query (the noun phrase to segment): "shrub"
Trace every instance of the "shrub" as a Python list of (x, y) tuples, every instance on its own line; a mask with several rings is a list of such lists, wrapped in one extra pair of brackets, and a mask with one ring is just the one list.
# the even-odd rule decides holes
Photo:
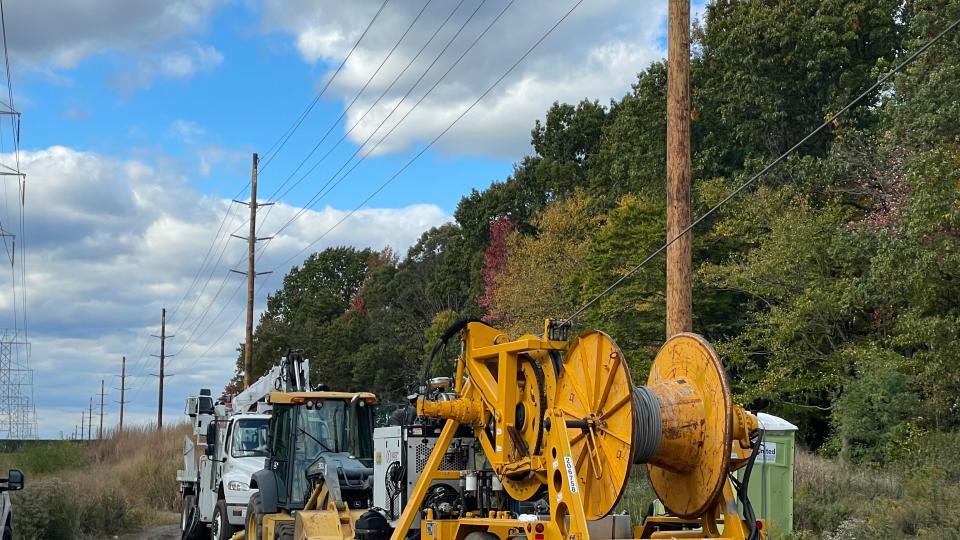
[(72, 539), (80, 521), (80, 512), (77, 505), (79, 500), (72, 485), (58, 478), (50, 478), (28, 485), (24, 491), (15, 493), (13, 499), (13, 527), (18, 537), (27, 538), (40, 538), (52, 540)]

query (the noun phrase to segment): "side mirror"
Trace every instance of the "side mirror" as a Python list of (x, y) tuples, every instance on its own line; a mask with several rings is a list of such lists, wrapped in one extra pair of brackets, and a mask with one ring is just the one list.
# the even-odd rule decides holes
[(19, 469), (10, 469), (5, 483), (1, 478), (0, 481), (6, 485), (0, 485), (0, 491), (15, 491), (22, 490), (24, 486), (24, 475)]

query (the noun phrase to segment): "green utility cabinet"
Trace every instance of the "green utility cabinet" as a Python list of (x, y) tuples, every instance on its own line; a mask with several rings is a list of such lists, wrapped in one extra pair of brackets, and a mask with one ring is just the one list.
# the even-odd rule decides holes
[[(748, 495), (757, 518), (765, 520), (769, 539), (781, 538), (793, 532), (794, 510), (795, 437), (798, 429), (795, 425), (781, 418), (764, 413), (758, 413), (757, 417), (764, 431), (764, 439), (751, 476)], [(743, 468), (736, 473), (742, 481)]]

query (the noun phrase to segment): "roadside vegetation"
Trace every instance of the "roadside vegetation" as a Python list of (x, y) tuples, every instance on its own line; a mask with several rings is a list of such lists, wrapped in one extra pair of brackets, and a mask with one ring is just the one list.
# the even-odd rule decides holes
[[(960, 130), (960, 34), (953, 32), (909, 67), (694, 230), (694, 329), (716, 345), (726, 364), (737, 400), (751, 408), (779, 415), (799, 426), (798, 444), (813, 453), (801, 455), (797, 476), (797, 538), (956, 538), (960, 501), (957, 467), (951, 460), (960, 450)], [(481, 318), (514, 334), (541, 331), (543, 317), (565, 318), (664, 242), (666, 63), (648, 65), (622, 97), (591, 96), (578, 103), (555, 103), (531, 129), (531, 153), (516, 162), (513, 173), (461, 198), (450, 223), (426, 232), (406, 254), (336, 246), (314, 254), (289, 272), (268, 301), (255, 332), (254, 369), (261, 374), (290, 347), (302, 348), (311, 360), (312, 378), (338, 389), (376, 391), (384, 400), (400, 400), (417, 384), (423, 358), (443, 328), (458, 318)], [(693, 214), (701, 215), (960, 15), (960, 0), (735, 1), (709, 1), (693, 31), (692, 88)], [(577, 328), (601, 328), (620, 344), (638, 382), (645, 380), (650, 361), (663, 340), (665, 260), (656, 258), (582, 316)], [(427, 372), (448, 375), (455, 346)]]
[(0, 471), (14, 466), (23, 470), (26, 476), (26, 488), (22, 491), (12, 493), (15, 538), (61, 540), (106, 537), (177, 519), (173, 512), (180, 511), (175, 470), (181, 467), (183, 437), (187, 432), (187, 426), (180, 424), (158, 431), (149, 427), (126, 428), (122, 433), (111, 433), (106, 439), (94, 441), (56, 441), (27, 445), (14, 452), (0, 455)]

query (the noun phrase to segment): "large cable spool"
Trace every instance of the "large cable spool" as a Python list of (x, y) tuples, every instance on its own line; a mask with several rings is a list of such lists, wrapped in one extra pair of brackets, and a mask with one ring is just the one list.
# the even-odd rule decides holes
[(686, 518), (700, 517), (710, 509), (722, 490), (729, 467), (734, 408), (728, 382), (718, 355), (705, 339), (695, 334), (680, 334), (667, 341), (654, 360), (646, 386), (633, 388), (628, 367), (621, 351), (608, 335), (592, 330), (581, 335), (569, 346), (557, 384), (556, 404), (564, 413), (578, 477), (584, 492), (584, 504), (587, 519), (599, 519), (613, 510), (624, 492), (632, 464), (647, 464), (650, 480), (660, 500), (671, 513)]
[[(728, 474), (732, 443), (734, 409), (729, 384), (719, 357), (711, 345), (701, 336), (689, 332), (671, 337), (659, 351), (652, 365), (645, 390), (660, 404), (656, 411), (662, 427), (661, 438), (654, 456), (646, 460), (650, 481), (661, 502), (673, 514), (686, 518), (700, 517), (708, 511), (720, 495)], [(654, 414), (653, 409), (644, 407), (635, 411), (638, 422)]]
[(557, 383), (554, 405), (563, 412), (579, 483), (583, 492), (583, 506), (588, 520), (598, 519), (610, 513), (619, 501), (627, 485), (633, 458), (633, 387), (628, 366), (620, 349), (608, 335), (598, 331), (589, 331), (579, 336), (568, 347)]

